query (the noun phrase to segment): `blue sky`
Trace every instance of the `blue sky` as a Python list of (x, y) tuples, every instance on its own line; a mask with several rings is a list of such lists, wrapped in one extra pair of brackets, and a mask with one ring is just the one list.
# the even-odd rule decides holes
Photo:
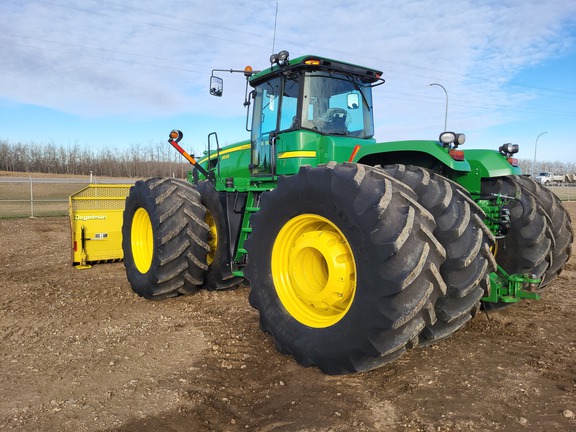
[[(430, 82), (443, 84), (449, 95), (448, 129), (467, 134), (466, 148), (496, 148), (504, 142), (520, 144), (519, 158), (533, 159), (536, 136), (545, 131), (538, 141), (538, 160), (576, 162), (576, 0), (497, 0), (333, 1), (285, 0), (274, 1), (116, 0), (4, 0), (0, 1), (0, 139), (104, 149), (144, 148), (165, 141), (170, 130), (176, 127), (184, 132), (184, 148), (199, 153), (206, 147), (207, 134), (217, 130), (221, 144), (247, 139), (243, 103), (244, 83), (242, 75), (223, 74), (225, 96), (216, 99), (207, 93), (211, 69), (243, 69), (247, 64), (259, 69), (266, 67), (272, 50), (288, 49), (292, 58), (306, 54), (317, 54), (384, 70), (385, 84), (374, 90), (376, 137), (379, 141), (410, 139), (436, 139), (444, 126), (445, 95), (440, 87), (429, 87)], [(275, 41), (274, 22), (277, 2), (279, 11)]]

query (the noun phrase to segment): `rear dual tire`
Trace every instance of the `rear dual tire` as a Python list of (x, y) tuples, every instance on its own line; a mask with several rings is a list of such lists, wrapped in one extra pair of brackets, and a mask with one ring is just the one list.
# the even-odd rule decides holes
[(161, 299), (195, 292), (203, 285), (205, 272), (208, 268), (206, 258), (209, 251), (209, 227), (205, 222), (206, 210), (200, 201), (200, 193), (185, 181), (169, 178), (153, 178), (143, 181), (139, 181), (131, 188), (126, 201), (123, 217), (122, 242), (125, 266), (128, 280), (134, 292), (147, 299)]
[(547, 214), (547, 221), (550, 227), (552, 235), (551, 257), (551, 261), (550, 265), (544, 274), (542, 282), (538, 288), (542, 289), (552, 282), (562, 271), (572, 252), (572, 244), (574, 240), (574, 234), (572, 228), (570, 216), (562, 204), (559, 198), (549, 189), (531, 178), (526, 176), (514, 176), (513, 178), (524, 190), (532, 194), (537, 204)]
[[(534, 194), (530, 192), (518, 176), (505, 176), (503, 177), (485, 179), (482, 183), (482, 195), (489, 196), (496, 194), (514, 198), (504, 207), (509, 210), (511, 222), (509, 230), (504, 237), (497, 240), (495, 251), (495, 257), (498, 264), (509, 274), (518, 274), (531, 275), (542, 279), (541, 288), (545, 282), (546, 276), (552, 262), (552, 250), (554, 239), (550, 224), (550, 219)], [(515, 303), (497, 302), (499, 303), (483, 302), (483, 307), (487, 310), (498, 310)]]
[(209, 239), (210, 251), (207, 256), (207, 260), (208, 268), (205, 275), (205, 287), (209, 290), (222, 290), (235, 288), (242, 283), (244, 279), (240, 277), (233, 276), (231, 272), (229, 255), (232, 253), (229, 249), (230, 243), (224, 210), (218, 193), (210, 181), (199, 181), (194, 187), (199, 191), (201, 203), (206, 207), (206, 221), (210, 229), (210, 235)]
[(489, 274), (496, 270), (496, 263), (490, 249), (493, 245), (495, 240), (483, 221), (485, 214), (469, 196), (468, 192), (461, 186), (427, 169), (415, 166), (392, 165), (381, 168), (394, 178), (407, 185), (416, 193), (419, 203), (432, 214), (436, 222), (434, 235), (446, 250), (446, 260), (439, 269), (447, 288), (447, 295), (439, 300), (435, 306), (438, 321), (425, 329), (421, 337), (421, 344), (434, 343), (449, 336), (462, 327), (475, 315), (479, 308), (481, 298), (487, 294), (490, 286)]

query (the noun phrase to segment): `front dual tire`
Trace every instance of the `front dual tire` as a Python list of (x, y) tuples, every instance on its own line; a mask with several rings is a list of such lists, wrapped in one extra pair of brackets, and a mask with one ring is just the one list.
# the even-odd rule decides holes
[(361, 165), (332, 163), (321, 167), (302, 167), (297, 175), (279, 178), (277, 188), (262, 195), (260, 210), (252, 216), (252, 235), (246, 245), (250, 259), (245, 274), (251, 285), (250, 302), (259, 312), (261, 328), (272, 335), (279, 350), (294, 357), (303, 366), (317, 366), (327, 374), (340, 374), (370, 370), (396, 358), (410, 348), (417, 346), (420, 334), (425, 327), (436, 321), (434, 303), (445, 294), (445, 286), (438, 270), (445, 258), (445, 251), (432, 234), (435, 224), (429, 213), (419, 206), (410, 190), (400, 185), (380, 170)]

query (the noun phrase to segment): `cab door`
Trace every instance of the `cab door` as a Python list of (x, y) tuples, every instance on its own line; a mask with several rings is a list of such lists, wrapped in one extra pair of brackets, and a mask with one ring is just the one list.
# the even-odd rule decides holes
[(284, 137), (282, 133), (286, 131), (296, 130), (300, 128), (298, 117), (299, 86), (297, 77), (289, 77), (279, 76), (257, 86), (252, 127), (252, 175), (270, 175), (275, 174), (276, 157), (280, 147), (284, 147), (290, 139), (289, 136)]

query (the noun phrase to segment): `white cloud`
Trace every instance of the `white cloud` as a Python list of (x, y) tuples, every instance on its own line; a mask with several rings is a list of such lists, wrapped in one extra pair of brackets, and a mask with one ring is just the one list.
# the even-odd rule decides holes
[[(275, 1), (236, 1), (142, 0), (135, 6), (116, 0), (3, 0), (0, 6), (0, 53), (3, 60), (0, 97), (16, 102), (42, 106), (82, 116), (126, 116), (130, 118), (149, 118), (182, 114), (241, 115), (244, 86), (242, 76), (225, 76), (225, 98), (218, 100), (207, 95), (208, 79), (212, 68), (266, 67), (272, 47)], [(450, 122), (457, 128), (481, 127), (499, 122), (506, 108), (526, 99), (530, 94), (511, 94), (505, 85), (519, 70), (574, 48), (574, 33), (570, 34), (568, 26), (576, 21), (576, 3), (563, 0), (537, 1), (422, 0), (410, 1), (321, 1), (280, 1), (275, 50), (288, 49), (293, 57), (311, 52), (383, 69), (387, 84), (376, 91), (377, 121), (382, 138), (398, 138), (410, 131), (440, 129), (443, 119), (443, 95), (439, 88), (426, 88), (429, 82), (442, 82), (449, 90), (451, 103)]]

